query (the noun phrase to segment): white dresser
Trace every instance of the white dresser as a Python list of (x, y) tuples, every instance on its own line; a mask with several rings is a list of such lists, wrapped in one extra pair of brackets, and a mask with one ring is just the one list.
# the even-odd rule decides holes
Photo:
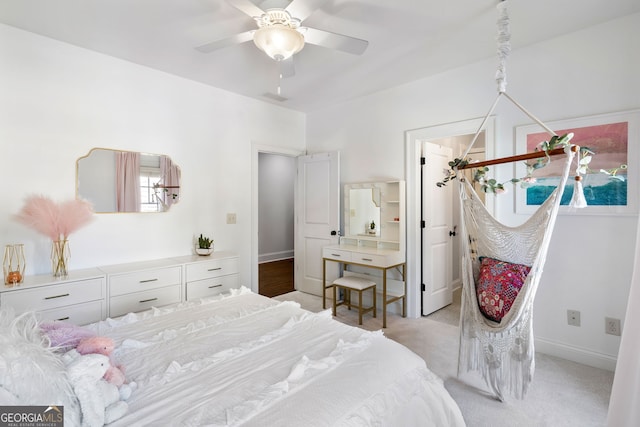
[(196, 255), (187, 257), (177, 258), (176, 260), (184, 264), (185, 282), (185, 300), (192, 300), (216, 295), (238, 286), (239, 278), (239, 263), (236, 253), (220, 251), (222, 252), (215, 252), (210, 255), (205, 257)]
[(158, 307), (183, 301), (182, 282), (182, 265), (174, 259), (169, 258), (157, 260), (99, 267), (107, 276), (108, 302), (108, 317), (116, 317), (131, 312), (138, 312), (154, 307)]
[(63, 320), (80, 325), (96, 322), (109, 317), (117, 317), (129, 313), (219, 294), (239, 286), (239, 262), (236, 253), (222, 251), (206, 256), (195, 255), (105, 266), (90, 269), (73, 271), (64, 279), (56, 279), (51, 274), (26, 276), (24, 283), (13, 287), (0, 285), (0, 307), (13, 307), (16, 313), (32, 310), (37, 311), (41, 320)]
[(106, 289), (106, 276), (102, 271), (96, 268), (73, 271), (64, 279), (56, 279), (50, 274), (26, 276), (23, 283), (13, 287), (0, 285), (0, 308), (11, 307), (18, 313), (30, 310), (35, 310), (42, 321), (62, 320), (79, 325), (83, 325), (104, 319), (107, 314)]

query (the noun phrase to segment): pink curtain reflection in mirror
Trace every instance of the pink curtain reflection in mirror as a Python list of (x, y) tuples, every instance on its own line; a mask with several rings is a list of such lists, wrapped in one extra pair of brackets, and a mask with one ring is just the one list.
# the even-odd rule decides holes
[(116, 207), (118, 212), (140, 212), (140, 184), (139, 180), (140, 170), (140, 154), (136, 152), (116, 152)]
[(160, 197), (165, 211), (174, 203), (179, 202), (180, 176), (180, 170), (178, 166), (172, 162), (171, 158), (164, 155), (160, 157), (160, 163), (161, 179), (159, 186), (162, 190)]

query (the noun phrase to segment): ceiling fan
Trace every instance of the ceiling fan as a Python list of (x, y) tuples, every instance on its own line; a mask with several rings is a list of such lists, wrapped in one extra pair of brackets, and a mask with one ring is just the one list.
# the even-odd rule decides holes
[(266, 0), (259, 7), (250, 0), (225, 0), (232, 6), (253, 18), (257, 24), (257, 28), (195, 47), (199, 52), (208, 53), (226, 47), (247, 42), (253, 40), (256, 46), (281, 65), (281, 77), (289, 77), (295, 74), (293, 63), (293, 55), (299, 52), (306, 43), (338, 50), (352, 54), (360, 55), (365, 51), (368, 45), (368, 41), (319, 29), (301, 26), (302, 22), (328, 0)]

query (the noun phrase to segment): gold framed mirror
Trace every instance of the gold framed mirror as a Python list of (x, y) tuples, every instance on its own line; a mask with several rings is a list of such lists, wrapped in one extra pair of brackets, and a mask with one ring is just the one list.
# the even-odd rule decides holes
[(99, 148), (92, 148), (88, 154), (79, 158), (76, 162), (76, 197), (90, 201), (96, 213), (166, 212), (172, 205), (180, 201), (181, 169), (167, 155)]

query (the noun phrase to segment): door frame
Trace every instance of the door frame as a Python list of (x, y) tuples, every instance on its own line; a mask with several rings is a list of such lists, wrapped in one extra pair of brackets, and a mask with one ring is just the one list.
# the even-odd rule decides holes
[[(421, 171), (420, 158), (422, 154), (421, 145), (422, 140), (439, 139), (463, 135), (475, 134), (482, 123), (483, 118), (476, 118), (467, 120), (431, 126), (405, 131), (405, 158), (406, 188), (407, 248), (406, 253), (407, 269), (406, 273), (407, 287), (407, 316), (413, 318), (421, 317), (422, 292), (421, 287), (421, 260), (422, 256), (421, 241)], [(484, 125), (486, 157), (493, 158), (495, 145), (495, 117), (490, 116)], [(495, 210), (495, 198), (487, 196), (487, 208), (492, 214)]]
[(259, 153), (266, 153), (294, 157), (306, 154), (306, 150), (299, 150), (256, 143), (252, 143), (251, 151), (251, 158), (252, 164), (251, 168), (252, 172), (251, 184), (252, 188), (251, 193), (251, 288), (254, 293), (259, 293), (259, 233), (259, 205), (258, 201), (259, 193), (259, 184), (258, 180), (259, 176), (258, 170), (259, 166)]

